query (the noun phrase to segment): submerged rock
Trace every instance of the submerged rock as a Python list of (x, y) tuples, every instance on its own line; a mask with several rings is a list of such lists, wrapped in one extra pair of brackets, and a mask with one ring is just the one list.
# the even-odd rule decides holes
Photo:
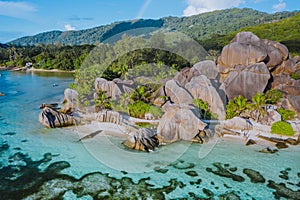
[(222, 177), (230, 178), (235, 181), (239, 182), (243, 182), (245, 180), (243, 176), (237, 175), (233, 173), (228, 169), (227, 169), (229, 166), (230, 165), (226, 166), (225, 164), (223, 167), (221, 163), (213, 163), (213, 164), (217, 169), (218, 170), (214, 170), (211, 168), (206, 168), (206, 171)]
[(263, 149), (258, 152), (265, 153), (274, 153), (278, 152), (278, 149), (274, 147), (267, 147)]
[(39, 115), (39, 119), (40, 123), (47, 127), (52, 128), (63, 127), (70, 126), (75, 124), (75, 119), (70, 115), (62, 113), (54, 109), (47, 107), (45, 107)]
[(300, 200), (300, 191), (294, 191), (286, 186), (284, 183), (280, 183), (278, 184), (271, 180), (269, 180), (267, 186), (270, 188), (275, 189), (274, 195), (275, 199), (280, 199), (282, 197), (286, 199)]
[(249, 139), (246, 143), (245, 145), (248, 146), (256, 144), (256, 141), (255, 141), (251, 139)]
[(288, 148), (288, 145), (284, 142), (278, 142), (274, 145), (279, 149)]
[(244, 173), (249, 177), (251, 182), (256, 183), (264, 183), (266, 181), (264, 177), (258, 172), (254, 170), (250, 169), (244, 169), (243, 172)]

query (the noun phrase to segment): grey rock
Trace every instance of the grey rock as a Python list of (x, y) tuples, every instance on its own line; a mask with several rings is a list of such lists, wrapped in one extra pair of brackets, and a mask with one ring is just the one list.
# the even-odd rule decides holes
[(123, 122), (123, 118), (121, 114), (118, 112), (112, 110), (108, 110), (104, 109), (102, 110), (96, 114), (96, 120), (100, 122), (107, 122), (117, 124), (121, 124)]
[(219, 73), (215, 62), (210, 60), (206, 60), (197, 63), (191, 68), (189, 74), (189, 78), (191, 78), (200, 75), (204, 75), (209, 79), (216, 79), (218, 77)]
[(194, 113), (191, 109), (184, 108), (180, 107), (175, 107), (172, 109), (168, 109), (166, 113), (164, 113), (164, 114), (160, 120), (159, 123), (157, 130), (157, 134), (163, 143), (169, 143), (174, 142), (180, 140), (185, 140), (190, 141), (194, 139), (200, 131), (203, 131), (206, 126), (206, 124), (201, 121)]
[(137, 131), (138, 132), (133, 132), (129, 133), (129, 135), (126, 141), (123, 142), (124, 145), (131, 149), (149, 152), (149, 151), (153, 150), (160, 145), (159, 144), (159, 143), (155, 133), (152, 130), (144, 128), (142, 128)]
[(39, 119), (40, 123), (47, 127), (52, 128), (63, 127), (70, 126), (75, 124), (75, 122), (74, 118), (70, 115), (62, 113), (54, 109), (47, 107), (45, 107), (39, 115)]
[(64, 95), (64, 99), (63, 103), (64, 105), (60, 112), (68, 114), (70, 114), (74, 113), (76, 104), (77, 104), (78, 96), (78, 92), (72, 89), (68, 88), (66, 90), (65, 88)]
[(180, 105), (183, 104), (192, 104), (193, 102), (193, 98), (191, 94), (183, 87), (177, 81), (173, 80), (169, 80), (165, 85), (165, 92), (168, 97), (170, 97), (171, 101), (175, 103)]
[(226, 120), (222, 123), (220, 124), (225, 128), (231, 130), (252, 130), (253, 128), (253, 126), (250, 121), (240, 117), (234, 117), (234, 118), (227, 120)]
[(223, 120), (225, 119), (225, 107), (223, 102), (219, 94), (215, 88), (213, 86), (211, 82), (206, 76), (202, 75), (199, 75), (192, 78), (191, 81), (186, 84), (185, 87), (192, 95), (195, 99), (200, 99), (209, 104), (211, 112), (218, 115), (218, 119)]
[(227, 95), (228, 99), (232, 99), (240, 95), (247, 98), (248, 99), (250, 99), (258, 92), (262, 93), (265, 89), (271, 76), (269, 71), (267, 67), (263, 62), (251, 65), (250, 65), (246, 67), (236, 67), (235, 70), (230, 72), (228, 76), (225, 80), (224, 82), (226, 95)]
[(95, 89), (96, 93), (100, 91), (105, 91), (106, 93), (106, 97), (110, 98), (114, 100), (118, 99), (122, 94), (121, 90), (115, 82), (111, 81), (107, 81), (106, 79), (102, 78), (97, 78), (95, 81)]

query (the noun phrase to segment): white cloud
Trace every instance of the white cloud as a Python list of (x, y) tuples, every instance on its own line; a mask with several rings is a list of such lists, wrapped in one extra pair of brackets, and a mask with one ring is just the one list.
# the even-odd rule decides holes
[(189, 16), (197, 14), (211, 11), (224, 9), (229, 8), (236, 7), (240, 5), (245, 3), (245, 0), (221, 0), (223, 1), (217, 0), (187, 0), (188, 6), (184, 11), (183, 15), (185, 16)]
[(273, 5), (273, 10), (276, 12), (282, 11), (286, 9), (286, 4), (283, 0), (279, 0), (278, 4)]
[(71, 31), (76, 30), (76, 28), (72, 26), (70, 25), (72, 24), (65, 24), (64, 27), (66, 31)]
[(245, 0), (221, 0), (223, 1), (217, 0), (187, 0), (188, 5), (186, 9), (183, 11), (183, 15), (186, 16), (196, 15), (196, 14), (218, 10), (229, 8), (236, 7), (240, 5), (245, 3)]
[(19, 18), (29, 18), (31, 14), (37, 11), (36, 7), (26, 2), (22, 2), (6, 1), (0, 1), (0, 15), (12, 17)]

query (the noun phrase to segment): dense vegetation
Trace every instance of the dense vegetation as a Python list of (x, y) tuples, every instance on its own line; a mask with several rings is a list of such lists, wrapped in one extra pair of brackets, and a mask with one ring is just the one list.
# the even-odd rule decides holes
[(4, 48), (0, 48), (0, 66), (13, 66), (24, 67), (28, 63), (32, 63), (34, 68), (50, 69), (73, 70), (79, 68), (84, 60), (88, 54), (94, 47), (93, 45), (69, 46), (62, 46), (58, 44), (54, 45), (49, 45), (51, 44), (46, 45), (40, 44), (40, 45), (28, 47), (13, 47), (15, 46)]
[(127, 35), (135, 36), (140, 35), (147, 35), (152, 32), (157, 30), (178, 31), (186, 34), (195, 39), (203, 41), (204, 39), (208, 39), (215, 35), (225, 35), (233, 31), (236, 31), (244, 27), (268, 23), (295, 15), (297, 12), (284, 12), (269, 14), (250, 9), (242, 9), (234, 8), (231, 9), (216, 11), (188, 17), (167, 17), (156, 20), (136, 20), (117, 22), (111, 24), (84, 30), (76, 31), (53, 31), (37, 34), (39, 35), (24, 37), (10, 42), (9, 44), (20, 46), (27, 46), (38, 45), (39, 43), (50, 44), (60, 43), (64, 45), (70, 45), (93, 44), (97, 42), (103, 42), (105, 41), (110, 43), (120, 39), (123, 34), (119, 34), (125, 31)]
[[(180, 37), (176, 34), (172, 33), (162, 34), (164, 33), (157, 33), (146, 39), (138, 37), (131, 37), (124, 35), (122, 39), (117, 42), (113, 45), (107, 44), (101, 44), (92, 50), (75, 74), (75, 84), (74, 86), (81, 96), (81, 101), (89, 97), (93, 94), (94, 80), (98, 77), (102, 77), (108, 80), (119, 78), (130, 80), (134, 80), (138, 77), (144, 77), (144, 80), (136, 80), (137, 82), (151, 80), (150, 82), (157, 81), (157, 84), (162, 79), (174, 76), (175, 72), (185, 67), (189, 67), (199, 61), (204, 60), (207, 56), (207, 52), (195, 41)], [(152, 90), (155, 86), (151, 85)]]
[(248, 31), (252, 32), (262, 39), (267, 39), (279, 42), (285, 44), (288, 48), (291, 53), (296, 54), (300, 54), (300, 32), (299, 34), (300, 26), (300, 14), (295, 14), (297, 15), (284, 19), (278, 21), (276, 20), (272, 22), (260, 24), (255, 26), (250, 26), (242, 28), (234, 32), (229, 33), (225, 35), (219, 33), (212, 35), (209, 39), (201, 41), (201, 44), (207, 49), (221, 50), (224, 46), (228, 44), (237, 33), (243, 31)]

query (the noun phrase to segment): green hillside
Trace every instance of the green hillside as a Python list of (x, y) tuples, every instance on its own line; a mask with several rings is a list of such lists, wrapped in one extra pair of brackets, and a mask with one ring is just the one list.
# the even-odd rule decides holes
[[(241, 9), (235, 8), (233, 9), (221, 10), (188, 17), (167, 17), (155, 20), (151, 19), (143, 20), (145, 19), (118, 22), (85, 30), (75, 31), (52, 31), (38, 34), (34, 36), (29, 36), (17, 39), (9, 43), (10, 45), (25, 46), (29, 46), (36, 45), (40, 43), (45, 44), (54, 44), (59, 43), (63, 45), (70, 45), (93, 44), (106, 41), (112, 43), (120, 39), (123, 31), (129, 31), (125, 33), (131, 36), (146, 35), (157, 30), (178, 31), (185, 33), (195, 39), (200, 40), (208, 39), (217, 34), (220, 35), (225, 35), (232, 31), (236, 31), (244, 27), (261, 24), (262, 23), (267, 23), (289, 17), (294, 15), (298, 12), (284, 12), (272, 14), (261, 12), (251, 9)], [(116, 36), (115, 38), (111, 39), (112, 36)]]
[(201, 43), (206, 49), (210, 49), (221, 50), (223, 46), (227, 45), (234, 37), (238, 32), (244, 31), (248, 31), (252, 32), (262, 39), (267, 39), (279, 42), (285, 44), (288, 48), (292, 54), (300, 54), (300, 12), (294, 16), (284, 19), (254, 26), (250, 26), (239, 29), (238, 31), (232, 32), (226, 35), (214, 35), (209, 39), (200, 41)]

